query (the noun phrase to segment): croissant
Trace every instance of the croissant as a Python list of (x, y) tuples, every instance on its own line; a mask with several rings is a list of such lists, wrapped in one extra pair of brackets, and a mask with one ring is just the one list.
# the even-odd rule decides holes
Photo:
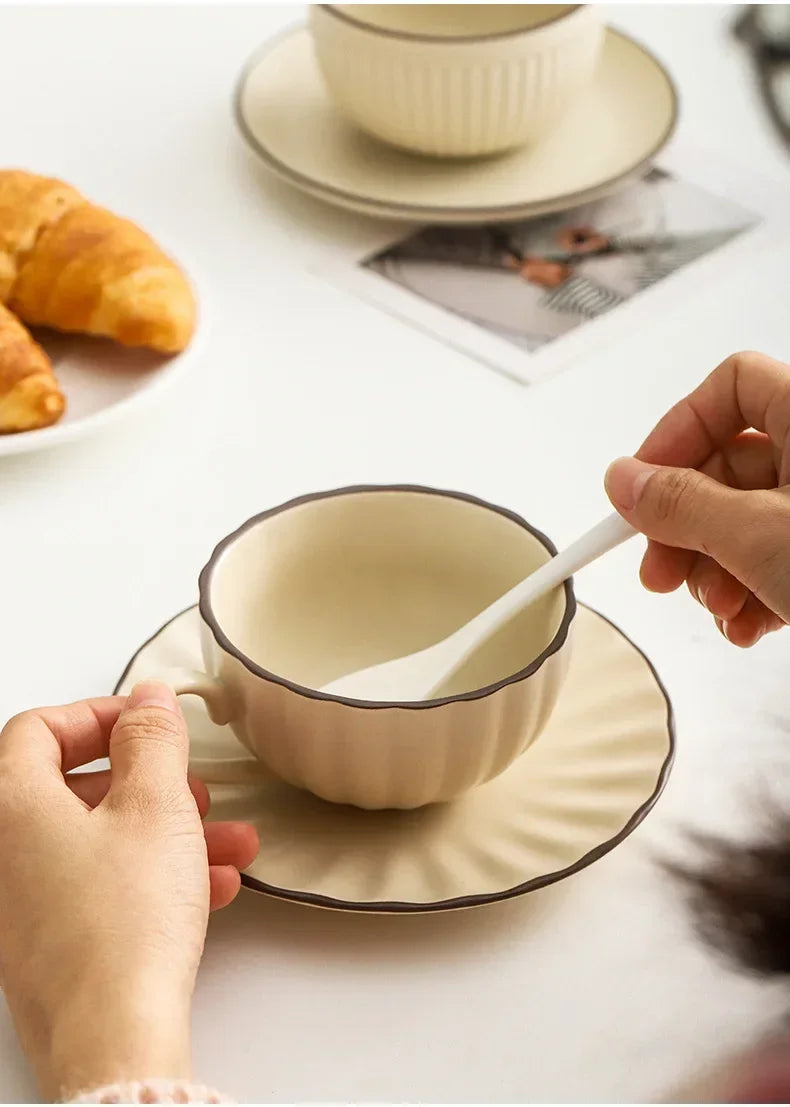
[(0, 304), (0, 434), (38, 429), (58, 421), (65, 408), (65, 399), (58, 386), (49, 357), (12, 313)]
[(129, 346), (145, 346), (164, 353), (177, 353), (189, 343), (195, 327), (196, 308), (193, 293), (183, 273), (144, 231), (131, 222), (92, 204), (68, 184), (18, 170), (0, 171), (0, 300), (28, 324), (105, 336)]

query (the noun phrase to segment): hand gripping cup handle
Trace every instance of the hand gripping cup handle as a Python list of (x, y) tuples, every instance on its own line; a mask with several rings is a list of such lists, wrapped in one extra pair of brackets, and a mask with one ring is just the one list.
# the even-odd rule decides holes
[[(232, 722), (236, 714), (229, 691), (221, 681), (197, 669), (183, 668), (171, 668), (157, 674), (155, 678), (171, 686), (177, 696), (193, 695), (203, 700), (209, 718), (217, 726), (225, 727)], [(232, 756), (202, 757), (190, 755), (189, 770), (208, 784), (231, 784), (255, 781), (270, 775), (260, 761), (247, 751), (234, 737), (233, 741), (238, 748), (238, 754)]]

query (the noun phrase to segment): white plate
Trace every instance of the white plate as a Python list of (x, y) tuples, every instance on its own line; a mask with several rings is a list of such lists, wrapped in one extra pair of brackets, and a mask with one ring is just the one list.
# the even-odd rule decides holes
[[(585, 868), (623, 841), (654, 807), (669, 774), (674, 750), (674, 731), (670, 701), (650, 663), (624, 634), (599, 614), (579, 606), (570, 667), (557, 707), (536, 743), (499, 777), (453, 801), (410, 811), (368, 811), (327, 803), (267, 776), (226, 728), (210, 722), (202, 702), (191, 696), (183, 700), (193, 758), (202, 760), (201, 773), (212, 795), (210, 818), (250, 821), (257, 826), (261, 844), (259, 854), (242, 878), (245, 885), (259, 892), (320, 907), (362, 912), (415, 913), (468, 908), (518, 896), (558, 881)], [(160, 629), (134, 654), (115, 691), (127, 692), (136, 681), (174, 666), (201, 667), (200, 626), (197, 608), (189, 608)], [(229, 777), (226, 758), (246, 758)], [(218, 760), (214, 773), (206, 772), (206, 761)]]
[(100, 430), (118, 418), (132, 414), (154, 399), (185, 370), (196, 350), (204, 324), (202, 309), (199, 304), (198, 324), (191, 343), (183, 353), (168, 356), (144, 349), (129, 348), (107, 339), (34, 329), (33, 336), (49, 354), (60, 386), (66, 398), (66, 412), (54, 426), (13, 434), (0, 434), (0, 457), (46, 449)]
[(649, 52), (620, 31), (607, 30), (598, 69), (592, 85), (543, 142), (499, 157), (479, 159), (433, 159), (402, 152), (376, 141), (345, 120), (329, 100), (318, 69), (308, 31), (303, 27), (265, 44), (246, 65), (235, 91), (235, 116), (244, 138), (270, 169), (295, 186), (330, 203), (369, 215), (412, 221), (461, 224), (526, 218), (559, 210), (603, 196), (643, 170), (669, 139), (677, 121), (678, 99), (670, 76)]

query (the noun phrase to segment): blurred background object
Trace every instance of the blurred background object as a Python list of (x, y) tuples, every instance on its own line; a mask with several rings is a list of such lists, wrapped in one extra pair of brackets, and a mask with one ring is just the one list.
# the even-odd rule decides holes
[(735, 34), (747, 46), (751, 53), (762, 97), (769, 114), (785, 145), (790, 149), (790, 5), (776, 4), (772, 5), (752, 5), (745, 8), (738, 17), (735, 24)]

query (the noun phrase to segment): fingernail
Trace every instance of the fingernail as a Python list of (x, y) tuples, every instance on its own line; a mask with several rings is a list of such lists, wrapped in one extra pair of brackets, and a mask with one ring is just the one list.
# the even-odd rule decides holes
[(721, 631), (725, 638), (730, 642), (732, 641), (730, 637), (728, 625), (728, 621), (721, 621)]
[(604, 482), (607, 493), (615, 506), (625, 511), (631, 511), (638, 502), (644, 486), (657, 467), (649, 465), (632, 457), (623, 457), (613, 462), (606, 471)]
[(156, 681), (143, 681), (138, 683), (132, 688), (127, 701), (127, 708), (150, 707), (157, 707), (176, 712), (180, 711), (175, 693), (169, 686)]

